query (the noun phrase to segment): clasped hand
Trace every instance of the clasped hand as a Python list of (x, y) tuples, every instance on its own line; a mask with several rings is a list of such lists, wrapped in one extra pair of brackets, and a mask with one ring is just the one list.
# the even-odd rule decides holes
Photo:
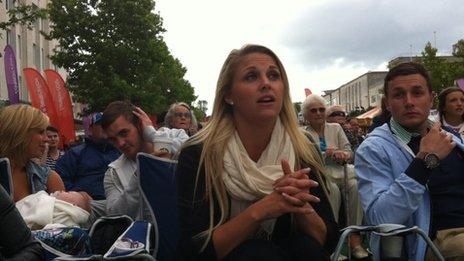
[(346, 152), (345, 151), (336, 149), (332, 147), (328, 147), (325, 153), (326, 157), (331, 157), (332, 161), (340, 165), (343, 165), (347, 163), (350, 158), (350, 155)]
[(287, 160), (282, 160), (281, 162), (284, 176), (274, 182), (274, 190), (280, 193), (287, 201), (289, 203), (295, 206), (299, 206), (301, 207), (309, 204), (310, 203), (316, 203), (320, 201), (320, 199), (310, 194), (310, 189), (318, 186), (318, 183), (310, 179), (309, 180), (309, 175), (310, 169), (308, 168), (297, 170), (299, 171), (292, 172)]
[(311, 204), (320, 202), (320, 199), (310, 193), (310, 189), (318, 186), (319, 184), (308, 177), (310, 169), (308, 168), (292, 172), (288, 162), (289, 161), (283, 160), (281, 161), (284, 176), (276, 180), (273, 185), (274, 191), (254, 204), (251, 209), (258, 220), (265, 220), (271, 218), (276, 218), (283, 214), (289, 213), (302, 214), (309, 214), (315, 212)]

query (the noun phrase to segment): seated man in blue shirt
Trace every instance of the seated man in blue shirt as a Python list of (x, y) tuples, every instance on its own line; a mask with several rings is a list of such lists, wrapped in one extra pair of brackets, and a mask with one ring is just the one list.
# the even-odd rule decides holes
[[(402, 224), (408, 227), (418, 226), (432, 238), (446, 259), (464, 257), (464, 205), (461, 200), (464, 196), (464, 145), (459, 137), (442, 128), (439, 123), (429, 122), (428, 117), (434, 98), (429, 77), (423, 66), (413, 63), (405, 63), (392, 68), (385, 78), (384, 87), (387, 108), (391, 113), (390, 121), (375, 129), (360, 146), (356, 152), (355, 166), (359, 181), (358, 187), (367, 223), (371, 225), (386, 223)], [(407, 236), (406, 250), (409, 260), (424, 260), (427, 248), (424, 240), (415, 235)], [(373, 237), (371, 243), (375, 255), (379, 258), (378, 238)]]
[(120, 152), (106, 140), (106, 136), (101, 126), (102, 113), (96, 113), (92, 116), (90, 128), (91, 136), (85, 139), (85, 143), (72, 148), (67, 151), (64, 156), (60, 158), (56, 165), (56, 170), (61, 177), (68, 191), (85, 191), (95, 200), (101, 200), (105, 199), (105, 192), (103, 186), (103, 179), (109, 163), (119, 158)]

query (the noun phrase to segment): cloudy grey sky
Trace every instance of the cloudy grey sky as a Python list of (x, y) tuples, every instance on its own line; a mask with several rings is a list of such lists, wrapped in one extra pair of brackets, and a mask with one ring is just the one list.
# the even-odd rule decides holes
[(248, 43), (255, 43), (267, 46), (274, 50), (281, 59), (289, 75), (293, 101), (304, 101), (304, 88), (309, 88), (314, 92), (319, 94), (324, 90), (333, 89), (370, 70), (386, 70), (386, 62), (398, 56), (419, 55), (428, 41), (434, 44), (434, 30), (436, 37), (436, 45), (440, 54), (451, 54), (452, 44), (464, 37), (464, 5), (461, 0), (422, 1), (416, 0), (287, 0), (236, 0), (232, 1), (218, 0), (157, 0), (156, 10), (164, 18), (165, 39), (172, 52), (187, 68), (186, 78), (191, 82), (199, 99), (207, 100), (211, 109), (214, 96), (214, 90), (220, 68), (229, 51)]

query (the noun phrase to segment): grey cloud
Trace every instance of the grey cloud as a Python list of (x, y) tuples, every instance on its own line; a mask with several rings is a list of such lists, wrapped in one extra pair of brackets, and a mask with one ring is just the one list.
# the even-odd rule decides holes
[(451, 52), (451, 45), (459, 39), (464, 38), (464, 7), (462, 0), (428, 1), (413, 1), (391, 0), (365, 1), (342, 1), (332, 2), (317, 6), (304, 11), (295, 20), (291, 26), (285, 29), (284, 44), (297, 52), (303, 63), (310, 67), (323, 67), (332, 64), (334, 60), (342, 58), (346, 64), (360, 64), (368, 67), (372, 67), (398, 56), (410, 55), (410, 45), (413, 45), (413, 55), (419, 54), (429, 40), (433, 45), (433, 32), (436, 31), (438, 51), (447, 53)]

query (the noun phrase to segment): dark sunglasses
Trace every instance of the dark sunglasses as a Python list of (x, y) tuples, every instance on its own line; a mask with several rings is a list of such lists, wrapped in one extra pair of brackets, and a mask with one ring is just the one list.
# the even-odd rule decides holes
[(324, 113), (326, 110), (326, 108), (325, 107), (321, 107), (319, 108), (313, 108), (309, 110), (310, 112), (314, 114), (318, 112), (320, 113)]
[(191, 116), (190, 112), (176, 112), (175, 111), (174, 116), (179, 118), (183, 117), (190, 118)]
[(330, 117), (342, 116), (344, 117), (346, 116), (345, 112), (341, 111), (336, 111), (332, 112), (329, 116)]

